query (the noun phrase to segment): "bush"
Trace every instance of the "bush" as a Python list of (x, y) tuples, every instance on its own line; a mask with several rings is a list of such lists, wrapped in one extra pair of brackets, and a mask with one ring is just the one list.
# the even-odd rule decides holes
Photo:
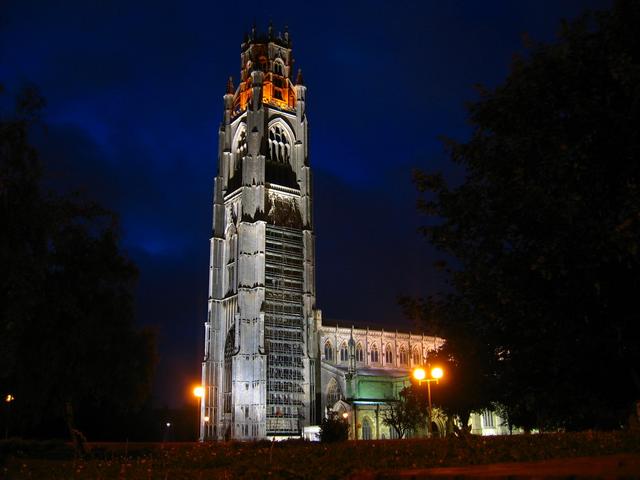
[(344, 441), (348, 439), (349, 427), (347, 421), (339, 417), (336, 412), (331, 412), (327, 418), (324, 418), (321, 424), (320, 435), (320, 442), (326, 443)]

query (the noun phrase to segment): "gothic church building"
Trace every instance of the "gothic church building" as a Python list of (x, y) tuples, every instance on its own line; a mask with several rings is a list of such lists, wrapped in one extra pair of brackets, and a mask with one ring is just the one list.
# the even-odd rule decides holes
[(321, 421), (328, 408), (349, 414), (353, 438), (381, 438), (392, 433), (381, 423), (380, 410), (408, 381), (410, 369), (426, 362), (428, 352), (438, 347), (442, 339), (401, 333), (323, 325), (316, 301), (312, 179), (309, 158), (305, 85), (299, 70), (293, 82), (293, 60), (289, 33), (275, 35), (270, 26), (266, 34), (258, 34), (254, 28), (241, 45), (241, 75), (237, 87), (230, 77), (224, 97), (224, 113), (218, 136), (218, 171), (214, 181), (213, 228), (210, 244), (209, 292), (202, 380), (205, 392), (201, 403), (200, 440), (229, 439), (253, 439), (299, 437)]

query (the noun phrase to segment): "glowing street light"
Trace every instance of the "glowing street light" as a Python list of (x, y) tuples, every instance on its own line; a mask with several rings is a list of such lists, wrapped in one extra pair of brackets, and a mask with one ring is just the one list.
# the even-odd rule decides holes
[(431, 430), (432, 412), (431, 391), (430, 386), (431, 382), (435, 382), (437, 384), (444, 374), (443, 369), (439, 367), (435, 367), (431, 369), (429, 378), (427, 377), (427, 373), (425, 369), (421, 367), (417, 367), (413, 372), (413, 377), (418, 381), (420, 386), (423, 382), (427, 382), (428, 402), (428, 436), (431, 437), (432, 432)]
[(203, 386), (199, 385), (193, 388), (193, 394), (198, 400), (198, 421), (196, 433), (198, 437), (202, 440), (204, 433), (204, 429), (209, 420), (209, 416), (202, 416), (202, 425), (200, 421), (200, 416), (203, 413), (202, 408), (202, 404), (205, 394), (205, 390)]
[(7, 394), (4, 399), (4, 400), (7, 405), (7, 420), (5, 428), (5, 440), (7, 440), (9, 435), (9, 426), (11, 419), (11, 404), (14, 400), (15, 402), (15, 397), (11, 394)]

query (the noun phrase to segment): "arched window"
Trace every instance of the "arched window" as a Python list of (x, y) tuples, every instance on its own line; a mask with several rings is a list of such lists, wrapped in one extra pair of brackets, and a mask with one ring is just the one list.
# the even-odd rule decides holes
[(331, 378), (328, 384), (327, 389), (327, 402), (326, 407), (332, 408), (336, 402), (342, 398), (342, 393), (339, 385), (335, 378)]
[(385, 356), (385, 363), (390, 364), (393, 362), (393, 357), (392, 348), (390, 344), (389, 343), (386, 347)]
[(345, 342), (344, 341), (340, 348), (340, 360), (341, 362), (345, 362), (348, 361), (348, 352), (347, 343)]
[(225, 343), (224, 375), (223, 394), (223, 411), (226, 413), (231, 413), (232, 409), (232, 358), (235, 353), (235, 327), (233, 327), (228, 331)]
[(229, 180), (227, 187), (229, 191), (233, 191), (241, 186), (242, 176), (242, 159), (247, 153), (247, 143), (246, 128), (244, 124), (241, 124), (238, 128), (235, 138), (233, 148), (233, 154), (229, 166), (228, 178)]
[(377, 345), (374, 344), (371, 349), (371, 362), (374, 363), (378, 363), (379, 361), (379, 354)]
[(419, 365), (422, 363), (421, 360), (421, 354), (419, 349), (418, 348), (414, 348), (413, 353), (413, 364), (415, 365)]
[(276, 124), (269, 128), (269, 148), (270, 160), (285, 163), (289, 162), (290, 156), (290, 148), (291, 143), (286, 132), (281, 126)]
[(365, 416), (363, 419), (362, 424), (362, 439), (365, 440), (371, 440), (372, 438), (372, 423), (369, 417)]
[(325, 344), (324, 348), (325, 360), (330, 361), (334, 360), (333, 359), (333, 350), (331, 344), (328, 340)]
[(274, 73), (281, 76), (284, 76), (284, 67), (282, 61), (278, 60), (277, 59), (274, 63), (273, 68)]
[(408, 365), (409, 359), (409, 358), (408, 354), (406, 350), (403, 345), (400, 350), (400, 364), (403, 365)]
[(237, 160), (240, 160), (246, 155), (247, 149), (246, 131), (243, 127), (239, 135), (236, 147), (236, 156)]
[(356, 347), (356, 354), (355, 352), (356, 357), (356, 361), (361, 362), (365, 361), (364, 360), (364, 355), (363, 348), (361, 343), (358, 343)]

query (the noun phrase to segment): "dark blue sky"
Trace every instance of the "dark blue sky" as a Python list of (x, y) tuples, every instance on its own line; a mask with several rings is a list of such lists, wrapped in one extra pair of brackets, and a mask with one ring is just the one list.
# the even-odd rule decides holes
[(462, 176), (448, 161), (438, 137), (442, 135), (463, 141), (470, 133), (463, 102), (476, 99), (473, 84), (496, 85), (506, 76), (513, 53), (521, 52), (524, 31), (534, 40), (553, 41), (561, 18), (573, 18), (586, 9), (607, 8), (609, 0), (434, 1), (404, 2), (266, 2), (50, 1), (8, 0), (0, 12), (0, 82), (13, 92), (25, 81), (38, 85), (49, 103), (44, 116), (49, 129), (37, 139), (51, 176), (59, 183), (81, 188), (121, 215), (124, 248), (141, 269), (137, 298), (139, 323), (158, 326), (160, 334), (160, 355), (155, 392), (157, 404), (180, 405), (190, 382), (198, 381), (206, 310), (208, 239), (211, 227), (212, 180), (216, 171), (217, 132), (227, 76), (239, 77), (239, 44), (254, 19), (263, 30), (270, 18), (276, 31), (288, 24), (297, 65), (304, 71), (310, 127), (311, 163), (315, 173), (315, 222), (317, 237), (318, 306), (326, 319), (410, 328), (396, 304), (398, 294), (429, 294), (443, 284), (430, 265), (438, 256), (415, 231), (421, 220), (415, 212), (416, 195), (410, 180), (411, 167), (442, 171), (454, 182)]

